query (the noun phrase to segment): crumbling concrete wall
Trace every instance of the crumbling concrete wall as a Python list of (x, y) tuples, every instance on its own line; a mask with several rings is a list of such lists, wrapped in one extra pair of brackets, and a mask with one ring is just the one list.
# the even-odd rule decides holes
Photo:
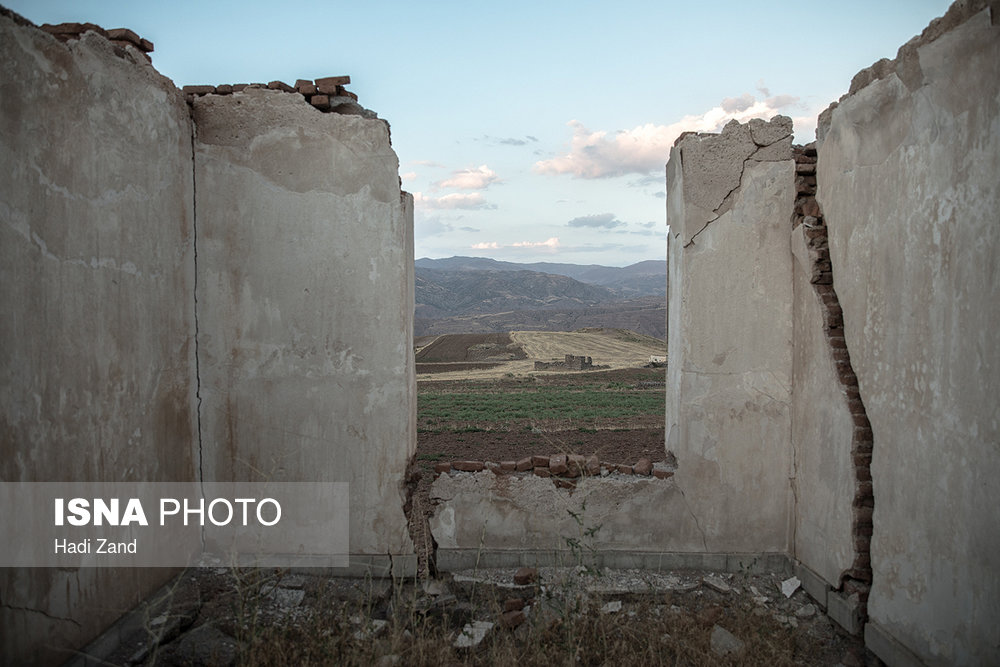
[(791, 453), (792, 310), (792, 264), (787, 225), (794, 198), (790, 119), (778, 116), (770, 121), (731, 122), (720, 135), (686, 135), (673, 147), (667, 169), (667, 221), (670, 227), (668, 312), (667, 449), (677, 454), (676, 484), (704, 536), (702, 548), (707, 551), (787, 551), (789, 545)]
[(996, 511), (1000, 503), (1000, 401), (1000, 312), (996, 295), (1000, 294), (1000, 228), (997, 223), (1000, 201), (1000, 17), (996, 3), (963, 2), (902, 48), (896, 61), (883, 61), (857, 76), (848, 95), (823, 119), (819, 155), (818, 197), (827, 220), (836, 288), (842, 302), (847, 340), (874, 432), (872, 471), (875, 498), (874, 531), (871, 548), (873, 580), (866, 633), (869, 645), (891, 662), (903, 662), (907, 654), (929, 664), (995, 664), (1000, 661), (1000, 541)]
[[(0, 317), (0, 479), (7, 481), (180, 481), (195, 475), (195, 441), (193, 181), (190, 116), (181, 94), (136, 51), (122, 49), (92, 32), (66, 44), (4, 12), (0, 12), (0, 109), (0, 292), (4, 316)], [(4, 569), (0, 575), (0, 655), (11, 664), (58, 663), (173, 574), (169, 569), (121, 570), (85, 568), (73, 569)]]
[(358, 555), (413, 555), (404, 515), (403, 478), (416, 441), (413, 408), (415, 381), (412, 347), (412, 199), (400, 192), (397, 161), (384, 120), (320, 112), (296, 94), (252, 88), (230, 95), (208, 95), (195, 98), (198, 253), (198, 292), (203, 474), (210, 480), (338, 481), (351, 483), (351, 553)]

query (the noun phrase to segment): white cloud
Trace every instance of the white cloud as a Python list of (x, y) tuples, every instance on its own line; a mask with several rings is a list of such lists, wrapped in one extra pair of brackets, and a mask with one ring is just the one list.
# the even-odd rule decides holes
[(488, 203), (481, 193), (471, 193), (465, 194), (455, 193), (437, 197), (428, 197), (417, 191), (414, 195), (415, 207), (419, 209), (441, 209), (445, 210), (464, 209), (492, 209), (497, 207)]
[(560, 243), (558, 237), (550, 237), (549, 239), (539, 242), (530, 242), (526, 241), (522, 242), (516, 242), (510, 245), (511, 247), (524, 248), (547, 248), (553, 250), (559, 247)]
[(493, 249), (497, 249), (501, 248), (500, 244), (496, 242), (480, 242), (480, 243), (471, 244), (470, 248), (478, 250)]
[(726, 123), (735, 119), (743, 123), (752, 118), (768, 119), (780, 113), (782, 109), (798, 102), (798, 98), (786, 94), (759, 100), (749, 93), (736, 98), (728, 98), (718, 105), (699, 115), (689, 115), (670, 125), (643, 124), (632, 129), (611, 133), (603, 130), (591, 131), (576, 119), (567, 124), (573, 129), (569, 152), (564, 155), (536, 162), (533, 169), (539, 173), (568, 174), (578, 178), (591, 179), (606, 178), (632, 174), (644, 175), (663, 169), (674, 141), (683, 131), (720, 132)]
[(609, 229), (626, 225), (625, 223), (617, 219), (613, 213), (605, 213), (601, 214), (596, 214), (578, 217), (571, 220), (566, 224), (572, 227), (601, 228)]
[(442, 168), (446, 165), (440, 163), (428, 160), (415, 160), (410, 162), (412, 164), (422, 166), (437, 168)]
[(417, 179), (417, 172), (408, 172), (400, 174), (400, 178), (404, 181), (411, 181)]
[(493, 183), (500, 181), (496, 173), (485, 164), (477, 168), (454, 171), (451, 177), (435, 184), (435, 187), (442, 188), (450, 188), (470, 190), (484, 189)]

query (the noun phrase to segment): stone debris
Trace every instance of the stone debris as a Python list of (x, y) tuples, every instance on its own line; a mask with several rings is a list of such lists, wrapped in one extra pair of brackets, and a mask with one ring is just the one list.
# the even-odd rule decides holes
[(299, 605), (305, 597), (305, 591), (300, 588), (296, 589), (282, 587), (278, 587), (270, 590), (266, 593), (267, 597), (273, 601), (281, 610), (287, 610), (295, 607)]
[(382, 634), (388, 627), (389, 621), (380, 619), (366, 619), (360, 616), (355, 616), (351, 619), (355, 624), (364, 626), (353, 633), (353, 637), (358, 640), (363, 640), (376, 637)]
[(495, 624), (487, 621), (474, 621), (470, 624), (466, 624), (452, 646), (458, 648), (474, 648), (480, 644)]
[(721, 626), (716, 624), (713, 628), (710, 643), (713, 652), (722, 657), (734, 654), (740, 652), (744, 647), (744, 642)]
[(236, 665), (240, 647), (237, 640), (210, 624), (204, 624), (187, 633), (174, 642), (164, 647), (157, 655), (157, 662), (162, 664), (195, 665), (206, 667), (229, 667)]
[(733, 590), (722, 578), (710, 575), (703, 577), (702, 582), (708, 587), (720, 593), (727, 594)]
[(526, 619), (526, 615), (524, 609), (517, 609), (504, 612), (501, 616), (501, 624), (503, 627), (511, 629), (520, 626)]
[(801, 585), (801, 581), (797, 577), (793, 576), (781, 582), (781, 590), (786, 598), (790, 598)]
[(622, 600), (615, 600), (614, 601), (610, 601), (604, 604), (601, 608), (601, 613), (616, 613), (622, 610)]
[(805, 619), (813, 617), (817, 612), (816, 608), (812, 603), (804, 605), (795, 611), (795, 616), (801, 619)]

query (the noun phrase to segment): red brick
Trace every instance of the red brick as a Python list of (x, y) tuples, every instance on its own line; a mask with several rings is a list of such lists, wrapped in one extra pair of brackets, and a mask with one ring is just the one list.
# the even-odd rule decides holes
[(586, 458), (582, 455), (576, 454), (570, 454), (567, 458), (567, 464), (569, 468), (570, 476), (574, 477), (583, 475), (585, 471)]
[(216, 93), (222, 95), (226, 95), (231, 94), (235, 91), (232, 85), (224, 84), (216, 87)]
[(551, 473), (548, 467), (534, 467), (534, 474), (537, 476), (546, 478), (551, 477)]
[(631, 475), (633, 474), (633, 467), (629, 465), (617, 465), (617, 471), (622, 474)]
[(501, 625), (506, 628), (515, 628), (523, 624), (526, 619), (526, 616), (523, 610), (513, 610), (505, 612), (501, 616)]
[(822, 214), (820, 207), (814, 198), (810, 197), (803, 202), (801, 208), (801, 215), (808, 216), (820, 217)]
[(633, 468), (636, 475), (649, 476), (652, 470), (652, 462), (647, 458), (640, 458)]
[(519, 610), (523, 609), (525, 605), (525, 599), (518, 597), (514, 597), (512, 598), (507, 598), (504, 603), (504, 612)]
[(585, 467), (587, 474), (592, 476), (599, 475), (601, 465), (597, 456), (596, 455), (592, 455), (587, 458), (585, 463)]
[(548, 467), (551, 473), (555, 475), (558, 475), (566, 473), (568, 469), (566, 455), (562, 454), (558, 454), (549, 457)]
[(186, 85), (181, 89), (184, 94), (202, 95), (209, 94), (214, 94), (216, 91), (216, 87), (209, 85)]
[(483, 461), (453, 461), (451, 465), (454, 470), (470, 472), (478, 472), (483, 470), (485, 466)]
[(653, 476), (659, 479), (666, 479), (672, 477), (675, 473), (671, 471), (662, 470), (654, 468), (652, 471)]
[(337, 76), (333, 77), (324, 77), (315, 80), (315, 84), (319, 93), (330, 95), (337, 95), (337, 86), (343, 86), (348, 84), (351, 82), (349, 76)]
[(521, 472), (526, 471), (532, 468), (532, 457), (526, 457), (516, 462), (516, 470)]
[(141, 37), (140, 42), (140, 48), (143, 52), (148, 53), (155, 52), (154, 43), (147, 39)]
[(295, 86), (294, 85), (296, 91), (304, 95), (312, 95), (318, 93), (316, 86), (311, 81), (303, 80), (297, 80)]
[(538, 578), (538, 572), (536, 568), (530, 567), (521, 567), (514, 573), (513, 580), (516, 585), (527, 585), (535, 582)]
[(435, 473), (447, 473), (451, 471), (452, 467), (450, 462), (437, 462), (434, 466)]
[(505, 472), (514, 472), (517, 468), (517, 461), (502, 461), (499, 468)]
[(358, 95), (352, 92), (347, 90), (340, 86), (337, 86), (337, 96), (346, 97), (351, 99), (356, 102), (359, 100)]
[(249, 84), (243, 83), (238, 83), (236, 84), (232, 84), (232, 88), (233, 92), (238, 92), (243, 90), (247, 88)]
[(330, 103), (328, 95), (313, 95), (309, 100), (310, 104), (319, 109), (324, 110), (330, 108)]
[(280, 90), (284, 92), (295, 92), (295, 89), (291, 86), (284, 82), (279, 80), (275, 80), (268, 83), (267, 86), (268, 89), (276, 90)]
[(107, 37), (112, 40), (118, 40), (127, 42), (142, 50), (142, 41), (138, 34), (127, 28), (116, 28), (107, 30)]
[(534, 455), (531, 457), (532, 467), (548, 467), (550, 462), (548, 457), (538, 455)]
[(69, 22), (58, 24), (44, 24), (40, 26), (40, 29), (53, 35), (63, 41), (71, 38), (75, 38), (87, 31), (94, 31), (108, 39), (108, 32), (96, 24), (88, 23), (83, 23)]

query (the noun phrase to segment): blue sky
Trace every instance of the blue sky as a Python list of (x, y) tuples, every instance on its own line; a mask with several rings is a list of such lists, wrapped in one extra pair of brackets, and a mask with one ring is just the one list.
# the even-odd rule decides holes
[(301, 0), (267, 3), (198, 0), (0, 0), (33, 22), (89, 21), (107, 28), (128, 27), (155, 43), (154, 66), (177, 84), (260, 82), (349, 74), (360, 102), (390, 122), (404, 187), (416, 197), (416, 256), (475, 255), (513, 261), (559, 261), (620, 266), (665, 256), (664, 164), (674, 138), (683, 130), (716, 131), (731, 118), (792, 116), (799, 144), (814, 140), (815, 115), (846, 92), (853, 74), (883, 57), (895, 57), (896, 49), (949, 7), (945, 0), (842, 0), (836, 3), (676, 2), (670, 0), (453, 2), (324, 2)]

